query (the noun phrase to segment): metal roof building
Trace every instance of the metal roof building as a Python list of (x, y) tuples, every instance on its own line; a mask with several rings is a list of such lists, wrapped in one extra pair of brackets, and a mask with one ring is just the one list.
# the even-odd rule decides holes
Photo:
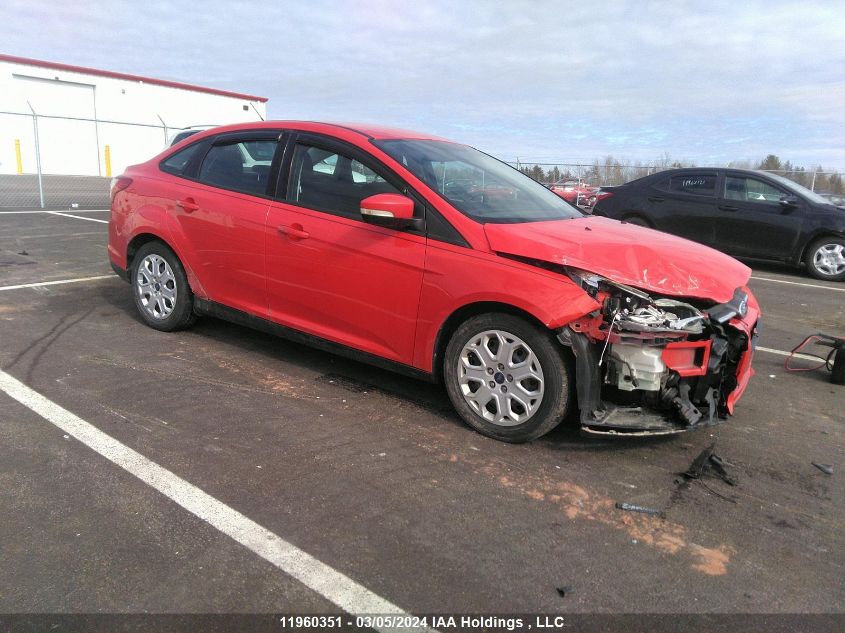
[(128, 165), (144, 161), (164, 148), (169, 138), (181, 128), (200, 125), (213, 125), (262, 120), (266, 117), (267, 98), (173, 81), (0, 54), (0, 174), (35, 174), (40, 161), (42, 174), (105, 176), (119, 173)]

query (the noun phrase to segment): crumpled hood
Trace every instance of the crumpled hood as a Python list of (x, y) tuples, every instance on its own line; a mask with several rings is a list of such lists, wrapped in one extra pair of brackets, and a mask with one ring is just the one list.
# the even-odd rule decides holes
[(747, 285), (751, 269), (725, 254), (688, 240), (654, 230), (601, 217), (586, 217), (577, 219), (509, 224), (485, 224), (484, 228), (492, 251), (540, 260), (590, 271), (617, 282), (659, 294), (709, 299), (720, 303), (729, 301), (738, 287)]

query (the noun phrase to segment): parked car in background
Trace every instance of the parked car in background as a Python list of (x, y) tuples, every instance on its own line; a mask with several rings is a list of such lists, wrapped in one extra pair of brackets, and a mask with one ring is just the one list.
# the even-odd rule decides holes
[(590, 213), (594, 209), (595, 205), (600, 201), (612, 195), (612, 191), (613, 187), (602, 187), (594, 190), (590, 195), (588, 199), (588, 203), (586, 206)]
[(549, 188), (552, 192), (574, 205), (579, 206), (588, 206), (590, 197), (597, 189), (579, 181), (573, 180), (567, 180), (565, 181), (559, 181), (550, 185)]
[(750, 268), (725, 255), (664, 233), (585, 215), (528, 176), (473, 148), (411, 132), (304, 122), (263, 122), (203, 131), (143, 164), (128, 168), (113, 184), (108, 253), (114, 271), (131, 284), (131, 296), (140, 318), (152, 328), (169, 332), (190, 326), (198, 314), (218, 317), (418, 377), (441, 382), (459, 415), (477, 431), (506, 442), (527, 441), (550, 431), (577, 402), (584, 431), (611, 435), (677, 433), (717, 423), (732, 413), (749, 380), (759, 309), (747, 286)]
[(824, 198), (831, 203), (837, 206), (841, 207), (845, 207), (845, 195), (841, 195), (828, 193), (820, 193), (819, 195)]
[(215, 127), (208, 125), (199, 125), (197, 126), (192, 126), (181, 129), (172, 135), (168, 143), (168, 146), (173, 146), (182, 141), (200, 132)]
[(685, 168), (660, 172), (617, 187), (602, 189), (610, 194), (596, 204), (594, 214), (654, 228), (699, 242), (734, 256), (783, 262), (798, 266), (803, 263), (810, 274), (821, 280), (845, 281), (845, 211), (819, 195), (783, 177), (762, 171), (715, 168)]

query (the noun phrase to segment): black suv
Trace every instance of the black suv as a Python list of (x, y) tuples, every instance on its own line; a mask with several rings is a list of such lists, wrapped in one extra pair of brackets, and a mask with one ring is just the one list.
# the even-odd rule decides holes
[(817, 194), (787, 179), (767, 172), (719, 168), (686, 168), (659, 172), (617, 187), (603, 187), (602, 191), (612, 194), (597, 202), (594, 214), (647, 226), (693, 240), (738, 257), (773, 260), (798, 265), (803, 262), (810, 274), (822, 280), (845, 281), (845, 211)]

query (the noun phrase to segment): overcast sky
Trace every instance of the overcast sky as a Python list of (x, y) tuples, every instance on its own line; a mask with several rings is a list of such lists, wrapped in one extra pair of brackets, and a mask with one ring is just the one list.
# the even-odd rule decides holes
[(770, 152), (808, 167), (817, 164), (845, 170), (845, 2), (673, 1), (592, 2), (375, 0), (279, 2), (193, 1), (95, 2), (3, 0), (0, 4), (0, 51), (10, 54), (182, 81), (267, 96), (270, 118), (376, 122), (429, 132), (471, 144), (509, 160), (580, 161), (611, 154), (619, 158), (649, 160), (663, 154), (715, 164), (740, 159), (758, 159)]

